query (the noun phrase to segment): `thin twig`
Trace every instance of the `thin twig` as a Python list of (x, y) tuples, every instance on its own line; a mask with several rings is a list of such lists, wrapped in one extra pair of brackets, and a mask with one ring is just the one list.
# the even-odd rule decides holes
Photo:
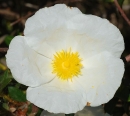
[(16, 13), (7, 9), (0, 9), (0, 15), (2, 15), (10, 17), (14, 19), (18, 19), (20, 16)]
[(0, 48), (0, 52), (7, 52), (8, 48)]
[(127, 62), (130, 62), (130, 54), (125, 57), (125, 58)]
[(122, 9), (119, 4), (117, 0), (114, 0), (115, 4), (122, 16), (126, 21), (130, 26), (130, 21), (127, 17)]
[(33, 12), (29, 12), (28, 14), (23, 17), (22, 17), (15, 21), (10, 24), (12, 26), (20, 22), (20, 21), (29, 17), (33, 14), (35, 13)]

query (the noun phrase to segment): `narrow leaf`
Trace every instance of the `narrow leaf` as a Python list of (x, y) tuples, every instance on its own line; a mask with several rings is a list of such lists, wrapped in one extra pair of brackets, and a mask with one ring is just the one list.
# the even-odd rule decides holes
[(3, 105), (2, 105), (4, 109), (9, 110), (9, 107), (7, 103), (3, 103)]
[(128, 101), (129, 103), (130, 101), (130, 96), (129, 94)]
[(13, 100), (21, 102), (26, 102), (27, 101), (26, 98), (26, 94), (21, 90), (15, 87), (8, 87), (9, 95)]
[(7, 72), (6, 70), (4, 74), (0, 76), (0, 94), (4, 88), (11, 82), (12, 78), (12, 76), (8, 74), (8, 69)]
[(29, 115), (32, 111), (32, 105), (31, 103), (28, 107), (27, 115), (28, 113)]
[(39, 109), (36, 115), (37, 116), (43, 116), (41, 115), (42, 111), (39, 107)]
[(14, 36), (10, 35), (7, 35), (5, 38), (5, 43), (9, 46), (10, 43)]

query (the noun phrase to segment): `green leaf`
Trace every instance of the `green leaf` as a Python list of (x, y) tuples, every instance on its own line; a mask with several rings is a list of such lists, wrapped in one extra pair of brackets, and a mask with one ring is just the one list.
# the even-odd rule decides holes
[(15, 87), (18, 88), (20, 87), (20, 83), (16, 83)]
[(2, 105), (4, 109), (9, 110), (9, 107), (7, 103), (3, 103), (3, 105)]
[(21, 90), (15, 87), (8, 87), (9, 95), (13, 100), (21, 102), (26, 102), (27, 101), (26, 98), (26, 94)]
[(10, 35), (7, 35), (5, 38), (5, 43), (9, 46), (10, 43), (14, 36)]
[(6, 70), (4, 74), (0, 76), (0, 94), (4, 88), (11, 82), (12, 78), (12, 76), (8, 74), (8, 69), (7, 72)]
[(119, 5), (122, 7), (124, 0), (118, 0)]
[(4, 23), (5, 23), (6, 27), (6, 28), (10, 33), (13, 29), (13, 26), (11, 26), (11, 23), (6, 20)]
[(128, 102), (130, 102), (130, 95), (129, 93)]
[(27, 115), (28, 113), (29, 115), (32, 111), (32, 105), (31, 103), (28, 107)]
[(38, 112), (37, 112), (36, 116), (41, 116), (42, 111), (43, 110), (39, 108)]

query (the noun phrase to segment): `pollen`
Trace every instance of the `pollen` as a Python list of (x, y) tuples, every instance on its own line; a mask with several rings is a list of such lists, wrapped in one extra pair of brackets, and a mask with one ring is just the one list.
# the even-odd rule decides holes
[(72, 52), (70, 48), (68, 51), (63, 50), (55, 53), (54, 56), (53, 60), (52, 61), (52, 71), (53, 69), (52, 73), (55, 74), (56, 74), (56, 76), (63, 80), (67, 80), (69, 79), (73, 80), (71, 79), (76, 76), (81, 75), (81, 68), (83, 67), (81, 63), (82, 60), (81, 59), (79, 56), (79, 53), (77, 52)]

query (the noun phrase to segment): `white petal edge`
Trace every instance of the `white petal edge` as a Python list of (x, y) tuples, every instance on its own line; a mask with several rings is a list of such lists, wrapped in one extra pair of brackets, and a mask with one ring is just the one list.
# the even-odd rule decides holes
[[(123, 76), (124, 72), (124, 64), (122, 60), (120, 59), (116, 59), (116, 58), (112, 61), (111, 62), (111, 66), (109, 66), (109, 71), (111, 76), (109, 76), (105, 79), (107, 80), (97, 88), (97, 92), (94, 100), (91, 104), (91, 106), (99, 106), (101, 104), (107, 103), (109, 101), (113, 98), (118, 88), (119, 88), (122, 81)], [(116, 76), (115, 74), (116, 72)], [(114, 70), (111, 70), (112, 69)]]
[(26, 35), (33, 33), (37, 30), (42, 29), (40, 28), (44, 29), (49, 26), (53, 24), (55, 24), (56, 27), (60, 25), (64, 25), (68, 19), (69, 20), (72, 17), (78, 14), (81, 14), (81, 12), (78, 8), (72, 7), (71, 8), (66, 6), (65, 4), (57, 4), (51, 7), (47, 7), (43, 8), (36, 12), (33, 16), (28, 19), (27, 20), (25, 24), (25, 28), (24, 33)]
[(29, 46), (40, 54), (41, 54), (49, 58), (53, 59), (55, 53), (58, 52), (62, 51), (63, 50), (68, 51), (71, 47), (72, 52), (76, 52), (78, 51), (77, 46), (79, 46), (80, 41), (86, 37), (85, 35), (82, 35), (75, 30), (69, 29), (68, 29), (65, 27), (61, 27), (61, 28), (51, 31), (50, 30), (47, 36), (45, 32), (45, 36), (44, 34), (43, 38), (38, 36), (37, 38), (32, 36), (33, 37), (25, 37), (27, 38), (26, 40)]
[[(53, 76), (47, 78), (47, 77), (41, 75), (39, 70), (35, 63), (36, 61), (36, 56), (37, 58), (39, 54), (38, 54), (28, 46), (25, 40), (26, 39), (27, 39), (26, 37), (22, 36), (16, 36), (11, 42), (9, 48), (9, 49), (6, 55), (6, 59), (7, 65), (10, 69), (14, 78), (16, 78), (14, 79), (20, 83), (24, 84), (24, 85), (33, 87), (38, 86), (44, 83), (46, 83), (53, 79), (55, 77), (51, 77)], [(47, 59), (46, 61), (44, 57), (45, 62), (49, 60), (46, 58)]]
[[(120, 32), (118, 28), (112, 24), (106, 19), (103, 19), (97, 16), (92, 15), (78, 14), (70, 19), (67, 24), (69, 29), (74, 29), (82, 33), (82, 34), (86, 34), (87, 38), (88, 39), (83, 39), (80, 46), (83, 46), (78, 49), (82, 49), (80, 51), (88, 53), (87, 52), (89, 48), (90, 52), (89, 50), (90, 54), (93, 49), (97, 51), (104, 51), (102, 50), (108, 51), (114, 55), (115, 56), (119, 58), (120, 58), (121, 55), (124, 49), (124, 44), (123, 37)], [(95, 46), (91, 46), (94, 44), (95, 44)], [(82, 50), (83, 49), (85, 50)]]
[[(29, 87), (27, 90), (27, 100), (31, 102), (37, 106), (46, 110), (50, 112), (57, 113), (66, 113), (64, 114), (76, 113), (78, 111), (82, 110), (85, 106), (87, 102), (86, 99), (85, 91), (80, 89), (80, 86), (79, 89), (79, 90), (76, 91), (73, 87), (70, 86), (71, 82), (63, 82), (58, 79), (57, 78), (57, 77), (49, 83), (44, 85), (42, 85), (38, 87), (34, 88)], [(76, 85), (78, 86), (80, 85)]]
[[(85, 65), (85, 69), (83, 73), (86, 77), (84, 78), (79, 77), (79, 79), (80, 83), (84, 82), (86, 85), (90, 85), (91, 89), (91, 90), (95, 89), (91, 96), (94, 96), (92, 97), (87, 97), (87, 101), (91, 103), (91, 106), (98, 106), (104, 103), (107, 103), (114, 95), (116, 91), (120, 85), (123, 77), (124, 71), (124, 64), (122, 60), (113, 56), (108, 52), (106, 51), (98, 55), (95, 55), (95, 57), (87, 59), (84, 61)], [(91, 73), (89, 69), (93, 70)], [(92, 91), (88, 92), (88, 96), (90, 93)], [(95, 69), (97, 70), (94, 70)], [(97, 72), (94, 72), (95, 71)], [(90, 73), (87, 73), (88, 72)]]
[[(124, 64), (122, 60), (113, 56), (109, 52), (105, 51), (90, 58), (86, 59), (83, 62), (84, 69), (82, 69), (82, 75), (77, 78), (74, 79), (81, 84), (79, 85), (82, 85), (83, 89), (86, 89), (88, 95), (94, 97), (88, 97), (87, 95), (87, 101), (91, 103), (91, 106), (97, 106), (107, 102), (113, 97), (116, 91), (120, 85), (123, 77), (124, 71)], [(94, 91), (91, 91), (92, 90)]]
[[(99, 63), (99, 60), (103, 60), (102, 57), (106, 59), (106, 61), (104, 61), (104, 63), (107, 67), (108, 71), (105, 79), (97, 84), (93, 89), (92, 86), (94, 83), (95, 82), (93, 78), (92, 84), (89, 80), (91, 80), (83, 74), (83, 78), (85, 79), (82, 79), (82, 77), (75, 78), (71, 81), (63, 81), (59, 79), (56, 77), (50, 82), (44, 85), (34, 88), (29, 87), (27, 91), (27, 98), (29, 101), (42, 108), (49, 111), (49, 112), (58, 113), (66, 113), (66, 114), (70, 113), (74, 113), (80, 110), (85, 106), (87, 102), (89, 102), (91, 106), (95, 106), (95, 104), (96, 104), (100, 105), (109, 101), (116, 91), (119, 86), (121, 82), (121, 79), (123, 75), (124, 69), (124, 65), (122, 61), (120, 59), (116, 58), (113, 56), (108, 52), (104, 52), (104, 53), (97, 55), (96, 54), (94, 58), (88, 59), (88, 63), (91, 62), (89, 65), (88, 64), (88, 68), (92, 68), (93, 71), (93, 67), (90, 66), (91, 63), (93, 64), (95, 59), (95, 63), (98, 61), (96, 68), (97, 67), (100, 65), (101, 61)], [(108, 90), (108, 93), (101, 91), (103, 93), (101, 94), (97, 96), (97, 94), (99, 94), (99, 91), (102, 90), (103, 86), (106, 91)], [(109, 87), (109, 83), (112, 87), (114, 89), (110, 91)], [(115, 75), (116, 74), (112, 73), (116, 71), (119, 71), (119, 74)], [(114, 80), (118, 81), (114, 83), (116, 85), (113, 85), (113, 80)], [(102, 97), (104, 93), (105, 98), (102, 98), (101, 100), (101, 95)], [(95, 97), (98, 97), (98, 101), (94, 100), (97, 98)], [(105, 81), (106, 84), (105, 84), (101, 82)], [(108, 94), (110, 96), (105, 96)], [(97, 75), (95, 74), (95, 76), (99, 76)], [(109, 79), (106, 78), (110, 77), (109, 78)], [(111, 62), (112, 64), (109, 63)], [(86, 68), (87, 70), (87, 67), (85, 67)], [(113, 77), (116, 76), (115, 78)]]

